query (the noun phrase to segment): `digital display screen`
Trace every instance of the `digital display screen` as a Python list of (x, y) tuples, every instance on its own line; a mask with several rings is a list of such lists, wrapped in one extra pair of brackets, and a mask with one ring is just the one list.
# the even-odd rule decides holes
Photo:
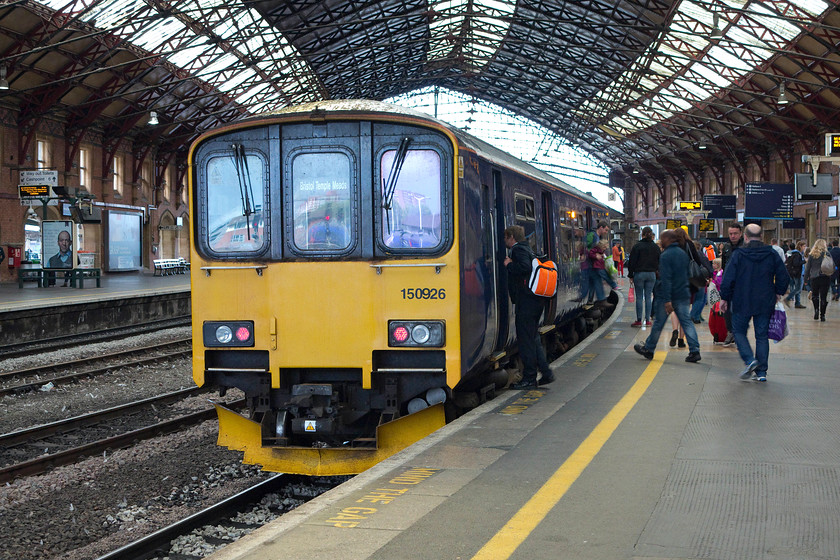
[(699, 232), (710, 232), (715, 230), (715, 219), (700, 219), (699, 224)]
[(666, 222), (666, 229), (676, 229), (682, 227), (682, 220), (676, 219), (667, 219)]
[(736, 195), (704, 195), (703, 200), (703, 204), (706, 211), (708, 211), (707, 218), (712, 219), (734, 220), (736, 217)]
[(679, 201), (679, 209), (682, 210), (699, 211), (703, 209), (703, 203), (699, 201)]
[(793, 210), (795, 198), (795, 191), (793, 183), (746, 183), (745, 188), (745, 218), (758, 219), (773, 219), (790, 220), (793, 216)]

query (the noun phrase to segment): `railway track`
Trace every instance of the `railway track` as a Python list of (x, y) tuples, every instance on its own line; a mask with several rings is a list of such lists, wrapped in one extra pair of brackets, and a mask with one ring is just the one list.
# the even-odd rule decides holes
[(0, 360), (14, 358), (58, 350), (86, 344), (96, 343), (122, 339), (131, 336), (172, 328), (187, 326), (191, 325), (191, 318), (188, 314), (184, 316), (149, 322), (139, 325), (86, 333), (81, 335), (77, 334), (32, 341), (18, 344), (0, 346)]
[[(244, 491), (101, 557), (96, 560), (142, 560), (158, 558), (201, 558), (245, 535), (284, 513), (345, 481), (346, 477), (312, 478), (290, 475), (278, 474)], [(280, 494), (270, 500), (271, 494)]]
[[(173, 341), (137, 348), (60, 363), (56, 363), (0, 373), (0, 397), (8, 395), (17, 395), (36, 390), (51, 383), (53, 386), (75, 382), (83, 378), (87, 378), (102, 374), (115, 369), (136, 366), (164, 360), (178, 358), (191, 355), (191, 341), (188, 337)], [(71, 371), (62, 375), (49, 376), (62, 371)], [(27, 381), (15, 384), (15, 380), (27, 379)], [(126, 359), (139, 354), (143, 356)]]
[[(128, 446), (138, 441), (177, 431), (215, 417), (215, 411), (213, 407), (186, 414), (173, 414), (165, 412), (166, 407), (184, 399), (207, 392), (206, 388), (190, 388), (44, 425), (18, 431), (0, 436), (0, 464), (7, 464), (0, 471), (0, 484), (22, 476), (30, 476), (43, 473), (52, 468), (72, 463), (81, 458)], [(228, 403), (235, 407), (244, 406), (244, 400)], [(159, 420), (159, 416), (171, 416), (165, 420)]]

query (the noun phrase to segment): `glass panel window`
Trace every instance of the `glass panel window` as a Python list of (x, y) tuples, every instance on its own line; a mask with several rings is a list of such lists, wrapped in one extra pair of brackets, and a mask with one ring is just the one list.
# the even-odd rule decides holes
[(350, 247), (352, 236), (351, 226), (352, 218), (351, 161), (347, 154), (339, 152), (328, 153), (301, 153), (295, 156), (292, 163), (292, 184), (294, 244), (297, 249), (304, 251), (341, 251)]
[(208, 243), (211, 250), (221, 253), (252, 252), (260, 250), (266, 245), (265, 226), (263, 211), (265, 207), (265, 187), (267, 179), (264, 159), (258, 154), (245, 152), (244, 156), (232, 150), (227, 153), (220, 152), (207, 160), (206, 168), (207, 186), (207, 205)]
[(381, 200), (383, 233), (383, 242), (387, 247), (396, 249), (433, 248), (439, 246), (442, 238), (441, 209), (442, 176), (440, 155), (434, 150), (428, 149), (406, 150), (403, 162), (395, 161), (398, 150), (388, 150), (383, 153), (380, 162), (380, 173), (382, 184)]
[(120, 155), (115, 155), (112, 164), (113, 186), (114, 192), (122, 194), (123, 190), (123, 157)]

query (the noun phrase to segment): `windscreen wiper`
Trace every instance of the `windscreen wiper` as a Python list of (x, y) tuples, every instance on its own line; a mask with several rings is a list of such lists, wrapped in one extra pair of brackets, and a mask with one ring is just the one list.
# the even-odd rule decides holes
[(240, 144), (232, 144), (234, 164), (239, 184), (241, 202), (242, 206), (242, 215), (246, 217), (247, 240), (251, 241), (251, 229), (250, 216), (255, 213), (252, 203), (254, 198), (250, 175), (246, 156), (244, 146)]
[[(392, 202), (401, 170), (406, 158), (409, 146), (413, 140), (409, 137), (404, 137), (399, 144), (389, 175), (383, 186), (382, 207), (385, 210), (391, 210), (392, 206)], [(386, 217), (389, 234), (391, 230), (390, 223), (390, 215), (386, 211)]]

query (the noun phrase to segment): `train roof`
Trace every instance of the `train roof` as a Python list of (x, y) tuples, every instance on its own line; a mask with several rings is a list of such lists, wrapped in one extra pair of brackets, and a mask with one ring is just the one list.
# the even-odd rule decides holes
[(621, 215), (621, 213), (610, 208), (590, 195), (502, 150), (464, 131), (421, 111), (379, 101), (358, 99), (324, 100), (285, 107), (259, 116), (284, 115), (299, 113), (310, 113), (317, 110), (327, 112), (362, 112), (410, 116), (430, 121), (450, 131), (462, 144), (493, 163), (510, 168), (566, 191), (594, 205), (599, 206), (608, 211), (611, 216)]

